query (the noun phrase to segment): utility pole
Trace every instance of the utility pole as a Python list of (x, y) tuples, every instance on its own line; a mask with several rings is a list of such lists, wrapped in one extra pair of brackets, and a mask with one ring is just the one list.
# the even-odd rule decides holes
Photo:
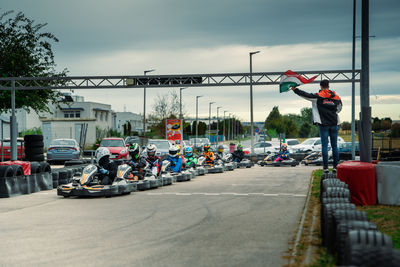
[(253, 156), (254, 152), (254, 129), (253, 112), (253, 90), (252, 85), (253, 81), (252, 76), (252, 56), (255, 54), (259, 53), (261, 51), (254, 51), (256, 52), (251, 52), (249, 53), (250, 59), (250, 110), (251, 128), (251, 153)]
[[(143, 136), (145, 136), (146, 130), (146, 88), (144, 85), (144, 97), (143, 114)], [(152, 70), (146, 70), (144, 71), (144, 75), (145, 77), (147, 73), (155, 71), (155, 69), (150, 69)]]
[(217, 136), (216, 140), (217, 142), (217, 146), (219, 143), (219, 109), (223, 107), (217, 107)]

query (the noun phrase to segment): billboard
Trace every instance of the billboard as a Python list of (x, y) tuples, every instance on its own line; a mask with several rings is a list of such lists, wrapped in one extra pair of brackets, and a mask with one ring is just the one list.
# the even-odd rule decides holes
[(166, 139), (174, 143), (179, 140), (179, 143), (181, 143), (183, 135), (182, 134), (182, 121), (179, 119), (167, 119), (166, 122)]

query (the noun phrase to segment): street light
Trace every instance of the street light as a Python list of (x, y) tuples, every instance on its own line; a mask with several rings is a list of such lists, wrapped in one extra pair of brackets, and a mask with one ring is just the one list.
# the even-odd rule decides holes
[(254, 51), (256, 52), (251, 52), (249, 53), (250, 59), (250, 106), (251, 132), (251, 153), (253, 156), (254, 152), (254, 138), (253, 140), (254, 131), (253, 112), (253, 97), (252, 78), (252, 56), (255, 54), (259, 53), (261, 51)]
[[(144, 87), (144, 97), (143, 114), (143, 136), (145, 136), (146, 128), (146, 87)], [(147, 73), (155, 71), (155, 69), (150, 69), (152, 70), (146, 70), (144, 71), (144, 75), (145, 77)]]
[(223, 107), (217, 107), (217, 137), (216, 142), (217, 140), (217, 146), (219, 141), (218, 139), (220, 138), (218, 138), (219, 136), (219, 109)]
[(197, 148), (196, 143), (197, 143), (198, 135), (198, 98), (203, 97), (203, 95), (199, 96), (196, 96), (196, 132), (195, 143), (194, 145), (195, 149)]
[(182, 90), (186, 89), (188, 88), (180, 88), (180, 117), (178, 117), (182, 120), (183, 119), (182, 110)]
[(230, 113), (230, 116), (232, 116), (232, 121), (230, 122), (231, 126), (230, 124), (231, 135), (231, 139), (234, 140), (234, 132), (233, 125), (234, 117), (232, 113)]
[(225, 128), (226, 128), (225, 123), (226, 125), (225, 113), (229, 111), (227, 111), (225, 109), (224, 114), (224, 118), (223, 131), (223, 135), (225, 140), (225, 131), (226, 133)]
[(216, 102), (209, 102), (209, 126), (208, 124), (209, 132), (208, 130), (209, 135), (209, 139), (211, 139), (211, 122), (210, 124), (211, 118), (211, 105), (215, 103)]

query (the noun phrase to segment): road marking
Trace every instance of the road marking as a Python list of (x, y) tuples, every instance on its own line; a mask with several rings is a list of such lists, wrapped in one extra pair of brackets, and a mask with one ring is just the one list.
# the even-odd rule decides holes
[(300, 194), (280, 193), (247, 193), (227, 192), (215, 193), (195, 192), (191, 193), (183, 192), (166, 192), (162, 193), (148, 192), (150, 193), (146, 193), (146, 195), (156, 196), (165, 195), (186, 196), (198, 195), (209, 196), (256, 196), (277, 197), (306, 197), (306, 195), (304, 194)]

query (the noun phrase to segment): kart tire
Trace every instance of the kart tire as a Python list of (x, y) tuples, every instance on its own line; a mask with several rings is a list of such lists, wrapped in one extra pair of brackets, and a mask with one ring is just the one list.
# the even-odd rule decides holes
[(39, 162), (31, 162), (30, 165), (31, 170), (31, 174), (34, 174), (42, 172), (42, 168)]
[(45, 159), (43, 154), (38, 154), (30, 155), (26, 153), (25, 156), (26, 154), (25, 159), (28, 161), (36, 161), (41, 162), (39, 161), (44, 161)]
[(22, 167), (23, 166), (17, 165), (10, 165), (10, 166), (13, 170), (13, 176), (22, 176), (24, 175), (24, 171)]
[(159, 186), (159, 180), (157, 179), (153, 180), (150, 180), (150, 188), (152, 189), (160, 187)]
[(59, 169), (58, 175), (59, 173), (59, 177), (58, 181), (59, 185), (67, 184), (68, 182), (68, 173), (66, 169), (61, 169), (60, 171)]
[(187, 181), (184, 175), (183, 174), (179, 174), (174, 177), (176, 177), (176, 181), (178, 182), (182, 182)]
[[(334, 203), (330, 204), (326, 204), (324, 207), (324, 212), (321, 216), (320, 226), (322, 235), (322, 242), (323, 246), (327, 247), (328, 246), (327, 242), (333, 238), (332, 233), (327, 231), (328, 228), (330, 232), (333, 227), (334, 222), (333, 221), (333, 215), (335, 210), (343, 209), (350, 210), (356, 210), (356, 208), (354, 204), (348, 203)], [(327, 235), (330, 234), (329, 238)]]
[(39, 141), (43, 141), (43, 135), (25, 135), (24, 138), (24, 142), (26, 143), (30, 143)]
[(141, 181), (137, 184), (137, 189), (140, 191), (149, 190), (150, 188), (150, 183), (147, 179), (146, 181), (143, 180)]
[(336, 251), (335, 250), (336, 244), (336, 231), (337, 227), (341, 222), (348, 221), (363, 221), (367, 222), (368, 220), (367, 214), (365, 212), (356, 210), (342, 210), (338, 209), (333, 212), (333, 227), (329, 229), (325, 229), (328, 231), (327, 234), (327, 243), (328, 249), (332, 252)]
[(53, 172), (51, 173), (53, 182), (53, 188), (57, 188), (59, 184), (59, 173), (57, 172)]
[(377, 231), (377, 227), (375, 223), (370, 222), (366, 221), (354, 221), (350, 220), (352, 221), (343, 221), (338, 224), (336, 228), (336, 241), (337, 261), (337, 265), (341, 266), (345, 264), (346, 249), (345, 251), (347, 237), (350, 230), (372, 230)]
[(393, 244), (392, 239), (388, 236), (381, 233), (377, 231), (371, 230), (362, 230), (359, 229), (355, 230), (350, 230), (347, 237), (346, 242), (346, 246), (345, 265), (351, 266), (398, 266), (400, 262), (396, 262), (395, 265), (392, 265), (393, 261)]
[(42, 154), (44, 153), (43, 146), (39, 146), (37, 147), (28, 147), (25, 149), (25, 153), (29, 155), (33, 155)]
[(7, 165), (2, 165), (4, 166), (0, 166), (0, 177), (13, 177), (14, 175), (14, 170), (11, 166)]

